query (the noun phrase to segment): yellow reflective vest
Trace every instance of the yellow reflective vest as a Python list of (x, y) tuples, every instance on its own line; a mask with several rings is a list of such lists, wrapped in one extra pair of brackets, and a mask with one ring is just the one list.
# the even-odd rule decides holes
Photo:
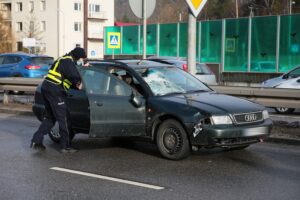
[(54, 65), (49, 71), (46, 77), (46, 80), (48, 80), (55, 84), (60, 85), (62, 85), (64, 89), (69, 89), (71, 87), (72, 83), (67, 79), (62, 79), (62, 75), (57, 70), (59, 66), (61, 60), (66, 59), (71, 59), (73, 62), (73, 58), (70, 56), (65, 56), (60, 58), (59, 58)]

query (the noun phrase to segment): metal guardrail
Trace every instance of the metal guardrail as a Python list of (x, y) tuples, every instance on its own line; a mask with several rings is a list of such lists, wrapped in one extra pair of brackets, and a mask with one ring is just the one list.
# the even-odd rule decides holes
[(8, 104), (9, 102), (9, 93), (10, 91), (27, 92), (34, 92), (36, 89), (37, 85), (41, 83), (43, 80), (44, 79), (30, 78), (25, 78), (16, 77), (12, 78), (0, 78), (0, 90), (4, 90), (3, 101), (4, 104)]
[(244, 87), (221, 86), (211, 86), (211, 88), (219, 93), (235, 96), (248, 99), (259, 103), (267, 107), (279, 107), (296, 108), (300, 108), (300, 90), (294, 89), (284, 89), (276, 88)]
[[(296, 108), (300, 108), (300, 90), (292, 89), (285, 89), (263, 88), (246, 87), (220, 86), (209, 86), (213, 89), (219, 93), (245, 98), (252, 100), (261, 104), (267, 107), (281, 107)], [(29, 78), (0, 78), (0, 90), (4, 90), (4, 97), (3, 104), (8, 103), (8, 91), (13, 91), (34, 92), (36, 89), (37, 85), (43, 81), (43, 79)]]

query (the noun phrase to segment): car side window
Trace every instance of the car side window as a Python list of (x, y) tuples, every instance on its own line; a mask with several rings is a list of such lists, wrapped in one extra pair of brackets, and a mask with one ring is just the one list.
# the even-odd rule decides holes
[(12, 64), (20, 62), (22, 59), (18, 56), (6, 56), (4, 60), (3, 64)]
[(127, 86), (115, 77), (106, 72), (103, 71), (85, 70), (82, 75), (83, 80), (86, 92), (89, 94), (104, 95), (125, 96), (130, 96), (132, 91), (129, 86)]
[(4, 60), (4, 56), (0, 56), (0, 64), (2, 64)]
[(289, 77), (292, 78), (296, 78), (300, 76), (300, 68), (298, 68), (294, 70), (289, 73)]

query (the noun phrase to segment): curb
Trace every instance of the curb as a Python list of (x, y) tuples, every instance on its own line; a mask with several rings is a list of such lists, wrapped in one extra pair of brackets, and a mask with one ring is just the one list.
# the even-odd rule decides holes
[(293, 139), (285, 138), (273, 137), (271, 136), (265, 140), (265, 142), (272, 143), (284, 144), (293, 145), (297, 145), (297, 146), (299, 145), (300, 147), (300, 140), (298, 139)]
[(27, 110), (23, 109), (25, 110), (20, 109), (6, 108), (1, 107), (0, 110), (1, 113), (12, 114), (27, 116), (34, 116), (33, 112), (31, 110)]

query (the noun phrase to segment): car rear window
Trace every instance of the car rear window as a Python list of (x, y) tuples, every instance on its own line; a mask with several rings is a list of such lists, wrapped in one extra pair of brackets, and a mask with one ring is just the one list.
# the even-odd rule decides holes
[(212, 74), (211, 70), (204, 64), (197, 63), (196, 67), (197, 73), (202, 74)]
[(33, 57), (29, 59), (32, 64), (39, 65), (48, 65), (53, 64), (54, 60), (52, 57)]

